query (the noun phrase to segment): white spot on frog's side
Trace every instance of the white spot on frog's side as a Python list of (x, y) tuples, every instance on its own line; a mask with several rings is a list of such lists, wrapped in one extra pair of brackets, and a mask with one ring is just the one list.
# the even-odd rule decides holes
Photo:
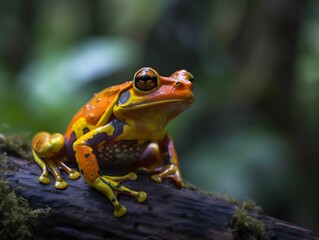
[(103, 166), (110, 167), (118, 167), (127, 166), (133, 163), (139, 159), (142, 154), (148, 143), (145, 143), (141, 145), (137, 145), (136, 141), (125, 141), (121, 142), (111, 143), (100, 145), (97, 150), (99, 159), (98, 160), (101, 168)]

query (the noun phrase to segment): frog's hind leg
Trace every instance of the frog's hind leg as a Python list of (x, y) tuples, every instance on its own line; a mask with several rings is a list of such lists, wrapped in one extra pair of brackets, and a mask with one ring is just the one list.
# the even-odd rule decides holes
[(99, 166), (96, 158), (91, 147), (87, 145), (83, 144), (79, 141), (74, 143), (75, 156), (79, 166), (84, 178), (88, 184), (102, 193), (106, 196), (114, 208), (114, 216), (119, 217), (123, 216), (127, 211), (125, 207), (121, 205), (117, 199), (117, 195), (120, 193), (125, 194), (132, 196), (136, 198), (138, 202), (143, 203), (146, 199), (146, 193), (141, 191), (137, 192), (129, 189), (120, 184), (122, 182), (126, 180), (136, 180), (136, 173), (130, 173), (124, 176), (108, 176), (100, 175)]
[(115, 195), (117, 195), (120, 193), (132, 196), (140, 203), (144, 202), (146, 199), (146, 193), (141, 191), (139, 192), (131, 190), (120, 184), (122, 182), (128, 180), (135, 180), (137, 179), (137, 175), (133, 172), (131, 172), (126, 175), (122, 176), (101, 176), (101, 178), (106, 178), (109, 182), (110, 186), (115, 190), (116, 190)]
[(132, 172), (129, 173), (123, 176), (107, 176), (109, 179), (118, 183), (120, 183), (124, 181), (131, 180), (136, 180), (137, 178), (137, 177), (136, 173)]
[(110, 182), (110, 180), (104, 177), (99, 177), (91, 183), (87, 181), (89, 184), (90, 185), (102, 193), (107, 197), (114, 208), (114, 216), (116, 217), (120, 217), (126, 214), (127, 210), (123, 205), (121, 205), (117, 199), (117, 198), (112, 189)]
[[(132, 196), (140, 203), (144, 202), (146, 200), (147, 196), (145, 192), (139, 191), (139, 192), (131, 190), (118, 183), (127, 180), (132, 180), (136, 179), (136, 174), (134, 173), (130, 173), (122, 177), (106, 176), (101, 176), (96, 179), (91, 185), (98, 190), (106, 195), (114, 207), (114, 214), (116, 217), (120, 217), (124, 215), (127, 211), (125, 207), (120, 204), (117, 199), (117, 195), (120, 193)], [(115, 181), (110, 179), (116, 179)], [(131, 177), (134, 176), (134, 178)]]
[(42, 170), (42, 173), (39, 178), (39, 182), (46, 184), (50, 184), (50, 177), (49, 172), (55, 177), (55, 187), (58, 189), (63, 189), (67, 187), (67, 183), (62, 179), (60, 172), (60, 168), (66, 171), (71, 179), (77, 179), (80, 175), (79, 173), (70, 168), (58, 158), (64, 148), (64, 138), (62, 134), (56, 133), (52, 135), (46, 132), (42, 132), (37, 134), (34, 138), (32, 142), (32, 151), (35, 162), (39, 165)]

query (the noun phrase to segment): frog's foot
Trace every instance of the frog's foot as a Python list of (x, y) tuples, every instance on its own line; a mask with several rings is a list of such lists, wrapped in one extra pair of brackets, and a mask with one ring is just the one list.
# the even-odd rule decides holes
[(39, 182), (43, 184), (50, 184), (51, 180), (50, 179), (49, 172), (46, 166), (45, 165), (45, 169), (43, 169), (43, 171), (39, 178), (38, 179)]
[(126, 211), (127, 211), (125, 207), (118, 202), (117, 197), (118, 194), (124, 194), (132, 196), (140, 203), (144, 202), (146, 200), (147, 196), (146, 192), (140, 191), (133, 191), (127, 188), (120, 184), (122, 182), (126, 180), (135, 180), (136, 178), (136, 174), (134, 173), (129, 173), (128, 175), (122, 176), (116, 177), (118, 176), (101, 176), (99, 177), (91, 184), (90, 185), (101, 192), (106, 195), (109, 200), (114, 207), (114, 216), (119, 217), (125, 215)]
[(185, 185), (181, 177), (180, 171), (179, 170), (177, 166), (173, 164), (168, 164), (160, 167), (148, 168), (140, 168), (140, 170), (146, 171), (150, 173), (152, 173), (156, 172), (156, 174), (153, 174), (151, 177), (153, 181), (160, 183), (162, 183), (163, 179), (168, 178), (170, 178), (174, 180), (175, 184), (179, 187), (185, 187)]
[(67, 166), (63, 161), (59, 160), (57, 161), (56, 161), (58, 166), (63, 170), (67, 172), (69, 178), (72, 180), (78, 179), (80, 177), (80, 173)]
[(40, 182), (45, 184), (49, 184), (50, 182), (49, 172), (54, 176), (55, 180), (55, 188), (59, 189), (63, 189), (67, 187), (68, 185), (65, 180), (61, 177), (61, 173), (60, 171), (61, 169), (67, 172), (70, 179), (74, 180), (80, 177), (80, 173), (68, 167), (63, 161), (59, 160), (55, 160), (47, 159), (45, 163), (46, 164), (46, 168), (43, 172), (39, 179)]
[(38, 179), (40, 183), (45, 184), (50, 184), (51, 180), (50, 179), (50, 172), (55, 178), (55, 188), (59, 189), (63, 189), (67, 187), (67, 183), (65, 182), (61, 176), (60, 169), (62, 169), (68, 173), (69, 178), (73, 180), (79, 178), (80, 176), (79, 172), (76, 171), (68, 167), (65, 163), (60, 160), (56, 160), (56, 161), (49, 159), (42, 160), (37, 154), (33, 151), (34, 158), (37, 164), (41, 167), (42, 171), (42, 173)]

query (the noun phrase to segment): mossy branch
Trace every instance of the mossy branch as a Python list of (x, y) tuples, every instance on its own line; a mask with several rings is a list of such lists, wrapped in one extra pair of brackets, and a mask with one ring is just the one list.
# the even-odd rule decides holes
[(0, 180), (0, 236), (2, 236), (2, 239), (32, 239), (36, 238), (36, 226), (40, 217), (48, 216), (48, 209), (36, 209), (34, 210), (30, 208), (27, 201), (23, 198), (16, 195), (14, 191), (9, 187), (7, 182), (3, 180)]
[[(134, 199), (128, 196), (120, 196), (121, 203), (127, 207), (128, 213), (123, 218), (115, 218), (112, 213), (112, 207), (104, 196), (89, 187), (82, 178), (74, 181), (68, 181), (69, 187), (63, 191), (54, 189), (53, 185), (42, 185), (36, 182), (41, 170), (31, 161), (15, 157), (10, 157), (6, 154), (10, 166), (2, 175), (13, 189), (20, 188), (16, 191), (18, 196), (26, 199), (32, 209), (38, 209), (50, 207), (50, 211), (47, 217), (39, 220), (37, 235), (45, 239), (216, 239), (220, 240), (235, 239), (274, 239), (278, 240), (301, 239), (319, 239), (319, 235), (312, 231), (261, 214), (260, 209), (253, 201), (239, 202), (233, 199), (226, 199), (204, 193), (189, 185), (189, 188), (183, 189), (177, 188), (167, 180), (162, 184), (158, 184), (152, 181), (147, 173), (138, 173), (137, 181), (127, 181), (124, 185), (132, 189), (145, 191), (149, 194), (147, 201), (142, 204), (137, 203)], [(39, 211), (29, 209), (28, 216), (32, 219), (36, 218)], [(115, 174), (111, 169), (108, 174)]]

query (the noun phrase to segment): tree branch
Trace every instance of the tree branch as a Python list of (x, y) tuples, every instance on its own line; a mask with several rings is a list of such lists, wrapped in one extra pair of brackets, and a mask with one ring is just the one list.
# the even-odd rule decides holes
[[(282, 239), (286, 240), (293, 239), (319, 239), (319, 235), (314, 232), (249, 210), (247, 217), (261, 222), (265, 229), (264, 237), (252, 234), (249, 224), (244, 224), (247, 229), (237, 229), (240, 225), (234, 225), (234, 212), (240, 207), (236, 204), (201, 192), (188, 189), (179, 189), (167, 180), (162, 184), (158, 184), (152, 181), (147, 173), (138, 173), (138, 180), (124, 182), (125, 186), (135, 190), (142, 190), (147, 192), (148, 198), (145, 203), (140, 204), (132, 197), (121, 195), (118, 200), (129, 210), (123, 218), (114, 218), (113, 213), (113, 208), (102, 194), (86, 185), (83, 178), (74, 181), (67, 180), (69, 187), (65, 190), (56, 190), (53, 185), (40, 185), (37, 180), (41, 170), (34, 163), (21, 159), (13, 158), (9, 160), (16, 166), (14, 171), (8, 171), (3, 175), (12, 188), (20, 187), (17, 194), (28, 200), (31, 208), (43, 208), (50, 207), (49, 216), (40, 220), (39, 227), (39, 235), (45, 239), (219, 239), (253, 239)], [(108, 175), (115, 174), (109, 170)]]

